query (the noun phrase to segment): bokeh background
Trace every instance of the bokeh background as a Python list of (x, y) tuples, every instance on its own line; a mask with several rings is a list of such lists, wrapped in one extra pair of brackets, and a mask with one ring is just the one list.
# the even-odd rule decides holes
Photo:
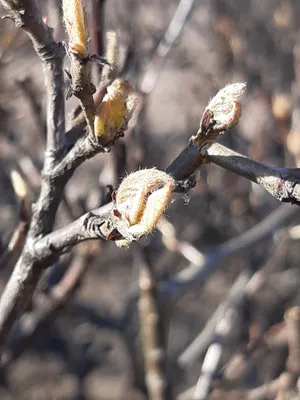
[[(277, 167), (296, 167), (300, 161), (299, 79), (300, 57), (300, 2), (290, 0), (210, 0), (180, 1), (181, 13), (190, 8), (181, 32), (169, 48), (164, 38), (179, 2), (171, 0), (107, 0), (101, 2), (101, 14), (95, 15), (92, 2), (88, 2), (87, 11), (91, 29), (98, 30), (104, 41), (97, 46), (105, 54), (105, 31), (114, 29), (119, 35), (121, 73), (143, 94), (143, 103), (137, 120), (111, 153), (99, 155), (82, 165), (67, 186), (65, 203), (59, 210), (56, 227), (61, 226), (82, 213), (105, 203), (108, 193), (107, 184), (116, 187), (123, 176), (141, 167), (166, 168), (186, 145), (190, 136), (197, 130), (202, 113), (209, 100), (224, 85), (235, 82), (247, 82), (247, 92), (242, 101), (243, 111), (240, 123), (220, 139), (223, 144), (258, 161)], [(45, 274), (30, 309), (25, 313), (25, 339), (22, 325), (15, 327), (1, 369), (0, 395), (2, 399), (46, 399), (131, 400), (146, 399), (138, 320), (138, 274), (140, 260), (134, 249), (120, 249), (110, 242), (91, 243), (82, 250), (75, 249)], [(254, 246), (245, 247), (241, 253), (220, 263), (213, 274), (206, 279), (186, 286), (178, 296), (162, 295), (162, 313), (167, 326), (167, 372), (169, 381), (176, 396), (196, 384), (208, 344), (214, 340), (215, 331), (197, 359), (182, 366), (178, 361), (183, 351), (203, 329), (217, 307), (223, 302), (240, 272), (245, 271), (251, 275), (260, 269), (267, 272), (265, 281), (252, 293), (246, 292), (235, 307), (235, 319), (225, 340), (221, 363), (215, 382), (222, 381), (225, 367), (236, 353), (245, 351), (249, 343), (275, 324), (280, 324), (287, 308), (299, 305), (300, 269), (299, 244), (296, 237), (289, 236), (278, 228)], [(260, 222), (281, 205), (261, 188), (244, 179), (213, 165), (205, 165), (201, 170), (201, 177), (195, 188), (187, 195), (177, 195), (168, 209), (164, 226), (142, 241), (143, 251), (158, 280), (166, 280), (183, 270), (194, 260), (199, 261), (199, 252), (213, 254), (217, 247), (231, 238), (236, 238)], [(0, 22), (0, 230), (3, 252), (18, 222), (20, 206), (11, 183), (10, 172), (15, 169), (21, 173), (28, 185), (33, 203), (39, 191), (39, 173), (43, 159), (45, 128), (45, 91), (42, 68), (26, 33), (6, 19)], [(267, 352), (232, 387), (252, 389), (277, 377), (285, 370), (288, 348), (284, 347), (279, 350)], [(72, 294), (46, 318), (38, 318), (40, 307), (71, 264), (77, 262), (85, 263), (86, 270)], [(63, 40), (65, 36), (61, 18), (59, 1), (41, 1), (47, 23), (52, 26), (56, 40)], [(14, 266), (13, 261), (0, 270), (0, 290), (4, 286)], [(78, 102), (73, 98), (66, 103), (69, 117)], [(288, 392), (288, 399), (297, 399), (299, 395), (294, 388)], [(300, 213), (294, 212), (293, 225), (300, 221)], [(212, 394), (210, 398), (225, 399), (224, 395)], [(98, 72), (94, 70), (94, 80), (96, 84)]]

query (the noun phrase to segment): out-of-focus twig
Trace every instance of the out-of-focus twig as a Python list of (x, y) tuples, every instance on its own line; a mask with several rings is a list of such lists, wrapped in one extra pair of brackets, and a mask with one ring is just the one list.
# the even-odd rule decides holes
[[(91, 49), (93, 54), (97, 54), (103, 57), (104, 53), (104, 35), (103, 31), (104, 25), (104, 16), (105, 12), (104, 10), (105, 4), (105, 0), (92, 0), (91, 3), (90, 24), (91, 28)], [(96, 73), (96, 81), (99, 82), (100, 74), (99, 68), (102, 68), (97, 66)]]
[(47, 149), (52, 150), (56, 148), (59, 138), (64, 131), (64, 112), (63, 79), (62, 64), (64, 52), (62, 47), (56, 44), (53, 40), (51, 29), (43, 22), (40, 7), (36, 1), (26, 0), (21, 1), (1, 0), (3, 6), (7, 9), (9, 13), (8, 17), (14, 21), (16, 26), (21, 27), (28, 33), (32, 41), (33, 45), (43, 64), (48, 99), (47, 120)]
[(279, 392), (284, 392), (290, 388), (294, 384), (294, 380), (293, 375), (287, 372), (283, 372), (279, 377), (275, 379), (256, 388), (247, 390), (247, 389), (219, 390), (214, 390), (210, 397), (213, 400), (256, 400), (275, 399), (275, 398)]
[(19, 219), (18, 225), (13, 233), (8, 245), (4, 252), (1, 254), (0, 261), (0, 268), (2, 268), (9, 264), (11, 261), (16, 259), (20, 254), (23, 248), (26, 237), (28, 231), (30, 219), (30, 204), (28, 190), (25, 182), (21, 176), (17, 171), (12, 171), (11, 176), (12, 182), (16, 196), (20, 200)]
[[(230, 362), (231, 366), (229, 368), (232, 372), (230, 382), (236, 382), (237, 377), (243, 376), (250, 367), (269, 352), (272, 352), (284, 345), (289, 344), (289, 355), (287, 363), (287, 371), (281, 373), (279, 377), (258, 387), (249, 390), (241, 389), (238, 394), (235, 390), (229, 391), (222, 391), (214, 390), (212, 397), (214, 399), (229, 399), (236, 398), (235, 395), (241, 396), (239, 398), (249, 400), (262, 400), (266, 398), (274, 398), (294, 387), (299, 376), (299, 312), (299, 307), (293, 307), (286, 312), (285, 317), (285, 322), (278, 327), (274, 326), (266, 333), (261, 341), (252, 349), (248, 359), (244, 359), (241, 357), (234, 357)], [(229, 378), (228, 371), (224, 371), (226, 380)], [(235, 376), (235, 379), (231, 379)]]
[(288, 336), (285, 322), (271, 327), (261, 338), (254, 343), (250, 342), (247, 348), (244, 352), (238, 352), (231, 357), (224, 370), (224, 380), (231, 385), (237, 385), (242, 378), (248, 373), (250, 369), (260, 361), (264, 357), (271, 352), (288, 346)]
[(174, 227), (171, 222), (164, 217), (162, 217), (159, 222), (157, 228), (162, 234), (162, 241), (165, 246), (168, 250), (173, 252), (177, 252), (190, 262), (194, 264), (198, 264), (202, 262), (205, 256), (197, 249), (189, 243), (184, 241), (179, 240), (176, 236), (176, 231)]
[(75, 293), (81, 282), (93, 256), (93, 252), (90, 245), (83, 245), (77, 249), (74, 259), (59, 282), (51, 290), (49, 294), (38, 293), (34, 301), (34, 310), (25, 314), (18, 323), (18, 335), (12, 335), (11, 344), (9, 341), (5, 350), (0, 364), (1, 369), (5, 368), (13, 360), (20, 356), (23, 351), (28, 347), (28, 343), (32, 340), (36, 331), (49, 321), (54, 318), (57, 314), (69, 301)]
[(190, 365), (201, 356), (201, 354), (207, 347), (212, 340), (214, 336), (215, 330), (218, 324), (222, 319), (226, 313), (228, 309), (238, 302), (243, 296), (246, 292), (247, 283), (249, 282), (250, 277), (248, 272), (242, 272), (238, 277), (232, 286), (226, 298), (220, 305), (209, 320), (204, 328), (198, 336), (194, 340), (182, 353), (179, 357), (178, 360), (179, 365), (184, 368)]
[(28, 212), (26, 204), (24, 200), (22, 200), (20, 206), (19, 218), (19, 222), (14, 232), (13, 233), (8, 245), (4, 252), (1, 254), (0, 261), (0, 268), (7, 266), (10, 262), (18, 257), (22, 250), (25, 240), (29, 225), (29, 219)]
[(166, 351), (164, 341), (164, 337), (161, 317), (159, 309), (155, 279), (154, 274), (142, 253), (142, 249), (136, 246), (136, 255), (140, 270), (139, 284), (140, 290), (139, 306), (140, 326), (142, 350), (143, 354), (145, 370), (145, 380), (148, 393), (150, 400), (168, 400), (172, 399), (171, 393), (166, 374)]
[(194, 362), (201, 355), (213, 338), (214, 331), (217, 323), (224, 314), (230, 305), (240, 301), (245, 295), (248, 298), (254, 295), (268, 278), (274, 269), (275, 259), (277, 262), (280, 255), (285, 254), (287, 241), (286, 237), (283, 237), (281, 242), (277, 246), (264, 266), (251, 276), (246, 272), (242, 272), (232, 286), (226, 298), (225, 299), (216, 310), (206, 324), (204, 328), (191, 344), (187, 347), (179, 357), (178, 362), (183, 367), (188, 366)]
[[(240, 319), (236, 315), (241, 314), (242, 304), (244, 304), (243, 300), (246, 293), (246, 287), (252, 275), (250, 268), (249, 271), (243, 271), (236, 280), (230, 291), (230, 292), (224, 303), (223, 302), (217, 311), (221, 312), (213, 333), (212, 342), (208, 348), (201, 369), (201, 373), (196, 385), (194, 395), (194, 399), (199, 400), (206, 400), (211, 389), (212, 383), (217, 373), (224, 349), (224, 343), (230, 334), (231, 333), (238, 330), (238, 321)], [(223, 304), (223, 316), (222, 313), (222, 306)]]
[(202, 262), (197, 265), (192, 264), (178, 273), (172, 278), (160, 283), (160, 288), (161, 290), (177, 294), (182, 290), (186, 289), (190, 284), (195, 283), (201, 284), (207, 280), (215, 271), (222, 262), (224, 262), (241, 251), (249, 250), (258, 243), (270, 237), (271, 234), (280, 227), (287, 224), (291, 221), (294, 220), (298, 213), (298, 209), (281, 206), (274, 211), (262, 221), (238, 237), (229, 240), (205, 255)]
[(266, 398), (273, 398), (281, 391), (285, 391), (291, 387), (295, 383), (295, 379), (292, 373), (287, 372), (283, 372), (279, 377), (270, 382), (266, 383), (259, 387), (246, 391), (245, 396), (245, 400), (262, 400)]
[(174, 43), (179, 36), (193, 7), (194, 0), (180, 0), (178, 4), (177, 8), (171, 21), (162, 39), (159, 43), (157, 47), (153, 56), (148, 64), (147, 69), (145, 73), (139, 86), (142, 93), (149, 94), (154, 88), (158, 78), (159, 73), (166, 58)]
[(289, 356), (287, 362), (287, 370), (291, 373), (295, 374), (295, 376), (300, 376), (300, 307), (296, 307), (290, 308), (285, 314), (285, 320), (287, 328), (289, 347)]
[(35, 124), (37, 128), (38, 132), (44, 136), (46, 136), (46, 124), (44, 119), (42, 115), (42, 108), (40, 103), (38, 102), (36, 94), (33, 87), (32, 81), (30, 77), (27, 77), (27, 78), (20, 80), (17, 81), (17, 84), (24, 94), (24, 97), (27, 101), (30, 107)]

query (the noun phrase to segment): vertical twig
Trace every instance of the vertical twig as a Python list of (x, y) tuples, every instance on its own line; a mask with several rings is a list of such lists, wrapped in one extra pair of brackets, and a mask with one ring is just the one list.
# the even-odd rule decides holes
[(156, 283), (153, 271), (145, 259), (142, 249), (136, 246), (136, 254), (140, 269), (139, 284), (140, 290), (139, 307), (141, 343), (144, 360), (146, 386), (150, 400), (172, 400), (171, 391), (167, 380), (165, 368), (166, 358), (166, 353), (162, 323), (158, 302), (157, 295)]
[(287, 367), (288, 371), (298, 376), (300, 375), (300, 307), (295, 306), (287, 311), (285, 314), (285, 318), (288, 334), (289, 352), (289, 356), (287, 362)]
[[(90, 22), (91, 28), (90, 30), (91, 34), (91, 48), (92, 54), (96, 54), (100, 56), (104, 56), (104, 12), (105, 0), (91, 0), (91, 12), (90, 16), (91, 24)], [(96, 81), (98, 84), (100, 78), (101, 66), (95, 65), (97, 66), (96, 71)]]

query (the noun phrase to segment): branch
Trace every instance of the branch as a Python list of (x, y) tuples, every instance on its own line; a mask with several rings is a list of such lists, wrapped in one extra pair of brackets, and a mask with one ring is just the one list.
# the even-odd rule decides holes
[[(177, 294), (179, 289), (183, 289), (191, 283), (198, 281), (205, 280), (213, 273), (220, 263), (246, 249), (250, 249), (262, 240), (266, 239), (276, 229), (294, 219), (298, 212), (298, 208), (290, 208), (283, 206), (273, 212), (264, 220), (237, 238), (232, 239), (224, 243), (203, 257), (202, 262), (196, 266), (192, 264), (178, 274), (173, 278), (160, 284), (163, 290), (170, 291)], [(36, 243), (35, 248), (35, 257), (40, 260), (51, 258), (52, 262), (61, 252), (65, 252), (69, 248), (85, 240), (99, 238), (106, 239), (105, 233), (110, 234), (108, 216), (113, 204), (111, 203), (102, 208), (98, 209), (84, 215), (72, 223), (54, 232), (47, 235)], [(88, 154), (80, 150), (81, 142), (90, 139), (86, 138), (78, 142), (67, 157), (62, 163), (58, 165), (54, 171), (58, 175), (68, 174), (88, 157), (90, 157), (97, 151), (90, 142)], [(183, 179), (187, 177), (196, 165), (195, 160), (199, 159), (199, 155), (193, 159), (190, 155), (194, 156), (194, 144), (183, 151), (183, 157), (179, 156), (171, 165), (167, 170), (173, 172), (173, 176)]]
[(245, 156), (235, 152), (217, 143), (212, 143), (206, 148), (207, 160), (219, 166), (245, 178), (261, 186), (279, 201), (300, 205), (300, 169), (296, 168), (289, 169), (287, 168), (275, 168), (255, 161), (250, 159)]
[(48, 179), (56, 159), (58, 144), (58, 140), (64, 131), (64, 105), (62, 64), (64, 52), (62, 48), (53, 41), (51, 29), (43, 22), (40, 8), (37, 2), (33, 0), (7, 1), (2, 0), (2, 4), (9, 12), (9, 17), (15, 22), (16, 26), (20, 26), (28, 32), (34, 47), (43, 65), (48, 98), (47, 117), (47, 147), (42, 175), (43, 176), (40, 195), (35, 206), (29, 231), (23, 252), (2, 295), (0, 303), (0, 346), (2, 346), (8, 331), (17, 317), (20, 309), (25, 308), (34, 291), (42, 271), (41, 265), (33, 259), (31, 249), (34, 239), (50, 232), (53, 226), (57, 209), (65, 186), (53, 184), (53, 180)]
[(1, 360), (0, 367), (2, 371), (15, 359), (19, 357), (28, 346), (29, 342), (35, 337), (34, 335), (38, 329), (45, 325), (48, 321), (54, 318), (64, 307), (74, 295), (90, 263), (91, 257), (87, 248), (84, 248), (77, 251), (74, 259), (61, 279), (59, 283), (52, 288), (49, 295), (41, 294), (38, 295), (35, 302), (36, 304), (34, 310), (24, 315), (19, 321), (17, 329), (18, 334), (12, 335), (11, 340), (8, 344)]
[[(22, 254), (18, 261), (1, 297), (0, 302), (0, 346), (2, 346), (9, 330), (21, 311), (26, 308), (27, 304), (34, 292), (38, 282), (44, 270), (58, 260), (60, 253), (55, 250), (55, 246), (51, 249), (51, 241), (46, 242), (46, 246), (50, 250), (43, 255), (38, 252), (39, 246), (35, 246), (35, 242), (39, 243), (39, 238), (48, 234), (52, 230), (55, 219), (56, 212), (63, 194), (64, 187), (76, 168), (89, 157), (104, 149), (100, 147), (88, 147), (87, 155), (84, 152), (84, 147), (79, 151), (87, 139), (83, 139), (77, 143), (71, 151), (69, 156), (55, 168), (51, 170), (47, 163), (47, 158), (46, 156), (41, 191), (40, 196), (36, 204), (29, 231), (27, 240)], [(79, 232), (83, 228), (79, 221), (85, 222), (84, 217), (74, 222), (80, 227)], [(64, 240), (65, 245), (64, 248), (70, 245), (66, 236)], [(93, 226), (93, 220), (86, 224), (89, 227)], [(74, 233), (71, 238), (74, 240)], [(75, 236), (79, 233), (76, 231)], [(101, 214), (100, 210), (97, 211)]]
[(100, 208), (92, 211), (85, 214), (78, 219), (64, 227), (47, 235), (35, 243), (34, 250), (34, 254), (36, 259), (41, 261), (45, 260), (49, 261), (50, 260), (54, 261), (61, 253), (65, 252), (75, 245), (87, 240), (99, 238), (102, 231), (102, 239), (106, 239), (105, 232), (105, 224), (107, 223), (107, 219), (112, 207), (112, 202)]
[[(35, 243), (52, 231), (58, 207), (62, 199), (65, 186), (77, 167), (86, 160), (101, 152), (107, 151), (101, 145), (101, 140), (96, 140), (90, 135), (78, 141), (65, 156), (66, 148), (58, 150), (49, 144), (54, 143), (53, 130), (48, 129), (48, 143), (42, 174), (42, 180), (40, 196), (35, 205), (27, 240), (22, 254), (18, 261), (0, 300), (0, 347), (2, 346), (11, 327), (21, 311), (25, 309), (36, 288), (38, 282), (44, 270), (58, 260), (59, 252), (52, 251), (45, 256), (39, 256), (35, 249)], [(41, 22), (41, 16), (35, 2), (29, 2), (23, 2), (28, 6), (28, 10), (15, 6), (16, 2), (12, 2), (14, 20), (22, 19), (24, 15), (30, 15), (30, 21), (35, 27), (32, 21), (43, 28), (42, 33), (46, 32), (50, 33), (50, 29)], [(48, 96), (48, 119), (55, 118), (52, 114), (54, 110), (53, 103), (56, 97)], [(121, 128), (116, 131), (109, 145), (113, 144), (116, 139), (122, 135), (127, 123), (127, 119)], [(61, 75), (60, 65), (54, 63), (51, 77)], [(38, 44), (41, 45), (44, 36), (40, 34)], [(48, 87), (49, 92), (55, 94), (55, 88)], [(55, 85), (55, 82), (46, 79), (46, 81)], [(47, 67), (44, 74), (48, 76)], [(30, 33), (31, 24), (27, 29)], [(47, 41), (43, 48), (47, 48)], [(89, 227), (94, 224), (88, 223)], [(31, 16), (34, 10), (34, 17)]]

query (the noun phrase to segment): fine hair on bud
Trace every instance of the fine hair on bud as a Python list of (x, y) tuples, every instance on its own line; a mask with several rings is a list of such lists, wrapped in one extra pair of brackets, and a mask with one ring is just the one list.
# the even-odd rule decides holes
[(231, 128), (238, 123), (241, 116), (241, 104), (238, 98), (246, 91), (246, 83), (234, 83), (226, 86), (217, 93), (209, 103), (206, 109), (212, 116), (215, 125), (214, 129), (221, 131), (227, 130)]
[(109, 63), (114, 67), (118, 68), (119, 64), (119, 49), (118, 36), (116, 32), (114, 31), (108, 31), (106, 35), (106, 58)]
[(152, 168), (138, 171), (128, 175), (121, 183), (115, 195), (115, 202), (112, 214), (113, 224), (118, 231), (124, 238), (116, 241), (116, 243), (119, 247), (127, 247), (133, 241), (137, 240), (141, 237), (150, 233), (156, 226), (160, 218), (167, 207), (172, 193), (175, 187), (175, 180), (165, 172)]
[(94, 131), (96, 136), (101, 137), (107, 143), (111, 141), (116, 135), (121, 130), (125, 128), (127, 123), (131, 116), (136, 104), (136, 95), (132, 86), (128, 82), (121, 79), (117, 79), (107, 88), (107, 92), (99, 106), (97, 107), (94, 122)]

